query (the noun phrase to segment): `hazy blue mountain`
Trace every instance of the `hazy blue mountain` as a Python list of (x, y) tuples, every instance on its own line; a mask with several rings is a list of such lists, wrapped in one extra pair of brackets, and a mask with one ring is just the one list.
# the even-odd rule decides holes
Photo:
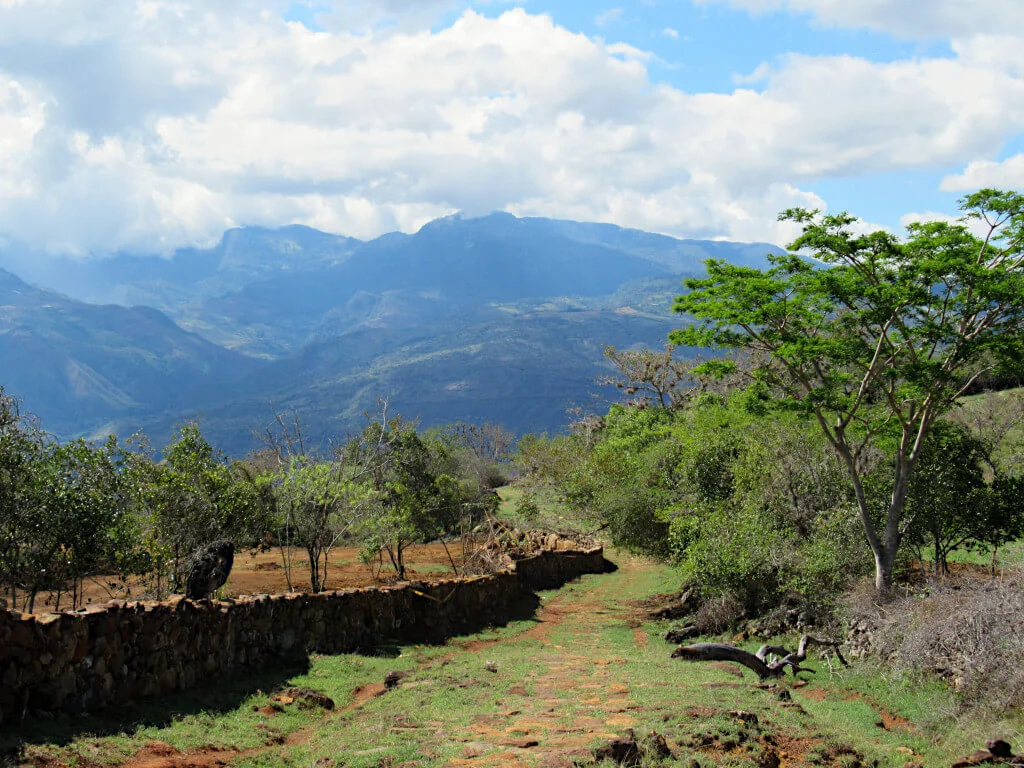
[(675, 238), (634, 229), (622, 228), (612, 224), (590, 223), (539, 218), (523, 219), (533, 227), (538, 236), (556, 235), (583, 243), (600, 245), (660, 264), (675, 272), (692, 275), (702, 273), (702, 262), (711, 257), (724, 259), (735, 264), (750, 266), (763, 265), (766, 253), (780, 251), (777, 247), (764, 243), (738, 243), (723, 241), (689, 240)]
[(303, 226), (294, 225), (275, 229), (251, 227), (228, 230), (217, 245), (206, 249), (190, 248), (180, 249), (168, 256), (120, 253), (89, 258), (51, 257), (11, 245), (0, 249), (0, 268), (5, 267), (29, 282), (47, 287), (74, 298), (93, 303), (113, 303), (125, 306), (146, 305), (170, 312), (192, 302), (236, 290), (255, 280), (336, 264), (346, 259), (362, 242), (356, 239), (328, 234)]
[(191, 304), (172, 314), (179, 323), (224, 346), (258, 356), (277, 357), (299, 350), (304, 343), (323, 338), (328, 328), (339, 334), (346, 331), (343, 318), (356, 318), (350, 303), (367, 294), (390, 297), (392, 323), (402, 317), (431, 323), (439, 315), (468, 307), (548, 297), (598, 297), (615, 293), (627, 285), (653, 285), (660, 294), (678, 291), (683, 276), (702, 274), (704, 260), (715, 255), (743, 264), (762, 263), (772, 245), (687, 241), (613, 226), (516, 217), (498, 212), (481, 218), (449, 217), (431, 222), (412, 235), (393, 233), (361, 245), (342, 263), (253, 281), (238, 290)]
[(0, 382), (9, 392), (23, 398), (27, 409), (41, 416), (47, 429), (67, 436), (99, 431), (119, 419), (128, 422), (173, 408), (184, 408), (195, 394), (240, 378), (259, 366), (255, 361), (217, 346), (180, 328), (161, 312), (147, 307), (126, 308), (113, 305), (92, 305), (28, 285), (10, 273), (0, 269)]
[[(679, 324), (673, 317), (609, 310), (538, 311), (487, 318), (476, 315), (464, 325), (426, 327), (421, 330), (365, 327), (337, 339), (308, 345), (295, 355), (275, 362), (235, 387), (231, 397), (205, 401), (183, 415), (201, 414), (205, 432), (221, 447), (238, 454), (258, 445), (252, 432), (271, 423), (274, 412), (294, 412), (300, 415), (308, 438), (324, 443), (353, 434), (364, 424), (364, 412), (374, 413), (378, 397), (387, 398), (390, 412), (418, 419), (424, 427), (459, 421), (500, 423), (519, 432), (562, 432), (572, 417), (567, 411), (578, 406), (589, 412), (605, 410), (618, 394), (595, 383), (597, 377), (609, 371), (603, 357), (604, 344), (663, 346), (668, 331)], [(165, 441), (182, 413), (149, 421), (145, 429), (157, 443)]]
[(614, 226), (494, 214), (478, 218), (446, 217), (410, 234), (392, 233), (366, 243), (301, 227), (231, 229), (214, 248), (180, 250), (168, 258), (123, 255), (88, 261), (35, 264), (10, 248), (0, 253), (0, 263), (22, 263), (33, 282), (108, 302), (146, 304), (149, 308), (87, 304), (0, 273), (0, 383), (22, 397), (48, 428), (65, 435), (92, 434), (107, 426), (125, 435), (143, 426), (160, 445), (180, 419), (201, 414), (204, 428), (219, 444), (237, 454), (253, 446), (251, 432), (284, 408), (299, 411), (314, 437), (336, 437), (356, 429), (379, 395), (389, 397), (393, 409), (429, 425), (455, 420), (496, 421), (518, 431), (556, 431), (567, 425), (566, 407), (594, 405), (595, 378), (607, 370), (603, 346), (662, 346), (669, 330), (680, 323), (669, 311), (683, 277), (702, 274), (704, 259), (717, 257), (744, 264), (762, 264), (772, 245), (683, 240)]

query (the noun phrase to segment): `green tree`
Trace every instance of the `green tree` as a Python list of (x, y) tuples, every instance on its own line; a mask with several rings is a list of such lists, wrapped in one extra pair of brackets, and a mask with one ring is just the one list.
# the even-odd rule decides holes
[(0, 387), (0, 578), (6, 586), (13, 607), (17, 605), (19, 584), (23, 579), (27, 550), (26, 543), (32, 540), (33, 525), (32, 517), (35, 505), (33, 497), (34, 475), (44, 448), (44, 436), (38, 425), (21, 413), (19, 401)]
[[(1024, 343), (1024, 195), (984, 189), (960, 200), (965, 219), (959, 223), (938, 222), (911, 224), (906, 241), (885, 232), (859, 233), (854, 216), (796, 209), (786, 211), (779, 217), (802, 225), (804, 233), (790, 245), (791, 254), (770, 257), (769, 269), (744, 268), (713, 259), (707, 262), (708, 278), (686, 280), (690, 293), (677, 298), (673, 309), (690, 315), (697, 322), (670, 335), (673, 343), (741, 349), (763, 356), (756, 372), (793, 407), (813, 417), (844, 465), (855, 494), (862, 526), (875, 560), (875, 586), (879, 594), (888, 595), (905, 527), (906, 499), (912, 476), (933, 424), (978, 377), (1000, 366), (1019, 365)], [(892, 445), (892, 471), (882, 509), (873, 509), (864, 481), (868, 458), (884, 444)], [(730, 370), (729, 363), (712, 360), (703, 369)], [(983, 227), (982, 237), (974, 236), (967, 224)]]
[(349, 449), (347, 457), (362, 469), (372, 496), (372, 504), (364, 522), (364, 531), (368, 538), (368, 548), (380, 548), (386, 553), (398, 577), (405, 578), (405, 553), (408, 546), (437, 539), (455, 529), (460, 519), (464, 497), (458, 480), (449, 474), (436, 472), (437, 466), (444, 463), (434, 452), (444, 449), (440, 441), (430, 444), (421, 437), (412, 425), (397, 418), (370, 423), (360, 438)]
[(0, 575), (16, 606), (19, 588), (24, 589), (24, 609), (34, 611), (36, 596), (43, 590), (54, 590), (58, 609), (63, 592), (70, 591), (73, 606), (78, 606), (83, 578), (104, 575), (109, 578), (138, 572), (146, 566), (140, 555), (138, 516), (141, 497), (131, 468), (131, 455), (112, 437), (97, 447), (80, 440), (61, 444), (51, 440), (34, 420), (21, 416), (17, 401), (0, 389)]
[(57, 596), (55, 608), (59, 608), (61, 592), (70, 591), (73, 607), (78, 607), (83, 579), (87, 576), (136, 572), (143, 568), (138, 521), (139, 494), (122, 449), (112, 436), (104, 445), (92, 446), (82, 440), (47, 445), (34, 473), (34, 531), (31, 550), (34, 565), (29, 605), (30, 612), (39, 588), (56, 590)]
[(196, 548), (219, 538), (231, 538), (237, 547), (259, 546), (273, 527), (274, 511), (261, 487), (263, 481), (238, 463), (231, 464), (206, 440), (197, 424), (188, 422), (180, 428), (174, 439), (164, 450), (164, 463), (155, 466), (150, 483), (149, 503), (152, 509), (152, 546), (158, 558), (166, 558), (164, 567), (170, 567), (175, 590), (183, 587), (185, 562)]
[(292, 532), (297, 540), (306, 550), (310, 571), (311, 592), (318, 593), (325, 588), (330, 553), (339, 542), (354, 530), (365, 509), (369, 494), (366, 487), (352, 480), (353, 468), (338, 461), (318, 462), (296, 456), (277, 487), (278, 504), (284, 516), (283, 525)]
[(921, 454), (907, 496), (907, 539), (922, 561), (924, 552), (930, 549), (936, 575), (948, 574), (948, 557), (952, 552), (965, 547), (982, 547), (993, 525), (998, 525), (999, 506), (985, 481), (982, 465), (984, 458), (983, 446), (966, 431), (947, 421), (934, 425)]

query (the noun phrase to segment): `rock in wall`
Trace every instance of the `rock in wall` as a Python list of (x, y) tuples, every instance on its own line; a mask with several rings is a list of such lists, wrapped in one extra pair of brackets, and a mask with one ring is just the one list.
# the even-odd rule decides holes
[(604, 572), (607, 564), (600, 548), (578, 551), (546, 551), (516, 562), (512, 568), (489, 576), (312, 594), (258, 595), (222, 601), (193, 601), (178, 597), (162, 602), (112, 602), (80, 611), (37, 615), (0, 610), (0, 727), (21, 719), (28, 713), (61, 711), (79, 713), (134, 699), (173, 693), (276, 657), (311, 652), (336, 653), (366, 650), (388, 643), (441, 641), (451, 636), (505, 620), (512, 609), (537, 589), (554, 588), (582, 574)]

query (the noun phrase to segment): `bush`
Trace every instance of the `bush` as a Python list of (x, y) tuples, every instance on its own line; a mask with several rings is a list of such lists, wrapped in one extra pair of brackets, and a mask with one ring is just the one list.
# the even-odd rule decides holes
[(703, 601), (694, 616), (694, 623), (702, 635), (711, 635), (723, 633), (732, 629), (744, 618), (745, 612), (742, 602), (733, 594), (727, 592)]
[(603, 499), (601, 506), (602, 519), (610, 528), (614, 543), (635, 552), (640, 552), (663, 557), (668, 555), (667, 525), (658, 515), (659, 498), (656, 492), (647, 488), (625, 487)]
[(540, 507), (537, 501), (535, 494), (529, 491), (524, 491), (517, 500), (514, 507), (516, 515), (526, 522), (533, 523), (539, 518), (540, 512)]
[(974, 582), (956, 589), (939, 586), (928, 596), (911, 596), (888, 606), (874, 640), (874, 650), (892, 658), (895, 668), (936, 674), (952, 684), (960, 710), (983, 714), (1000, 714), (1010, 708), (1024, 707), (1024, 669), (1020, 662), (1024, 655), (1024, 576), (1019, 575), (1003, 581)]

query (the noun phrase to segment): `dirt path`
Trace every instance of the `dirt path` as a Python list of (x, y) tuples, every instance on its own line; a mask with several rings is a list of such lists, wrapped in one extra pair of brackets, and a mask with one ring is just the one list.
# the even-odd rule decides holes
[[(808, 684), (786, 680), (766, 686), (731, 664), (690, 664), (670, 659), (670, 647), (653, 635), (661, 628), (637, 620), (637, 602), (672, 587), (664, 568), (643, 559), (616, 554), (617, 573), (587, 577), (542, 596), (542, 606), (532, 618), (439, 647), (405, 646), (398, 657), (315, 657), (308, 673), (288, 682), (325, 692), (336, 704), (331, 710), (299, 710), (295, 704), (273, 709), (271, 693), (257, 695), (220, 719), (197, 715), (179, 724), (138, 733), (131, 745), (82, 740), (68, 750), (39, 754), (36, 768), (93, 768), (92, 763), (130, 768), (247, 768), (300, 765), (321, 768), (433, 768), (437, 766), (571, 768), (592, 759), (595, 747), (620, 739), (632, 728), (641, 741), (656, 731), (672, 754), (664, 764), (782, 768), (813, 766), (854, 767), (940, 764), (919, 754), (927, 742), (910, 724), (864, 696), (850, 695), (829, 679), (827, 667)], [(384, 688), (383, 680), (398, 669), (399, 683)], [(643, 765), (662, 764), (648, 757)]]
[(644, 561), (625, 557), (616, 576), (587, 583), (586, 587), (569, 590), (551, 599), (538, 614), (538, 624), (511, 643), (533, 640), (544, 644), (533, 670), (527, 673), (521, 685), (508, 689), (514, 704), (497, 713), (478, 715), (466, 731), (451, 734), (455, 739), (467, 742), (462, 757), (448, 761), (452, 766), (493, 766), (540, 765), (550, 768), (573, 765), (573, 758), (588, 756), (594, 739), (613, 739), (636, 722), (631, 712), (641, 708), (630, 697), (630, 684), (618, 681), (612, 669), (621, 668), (626, 659), (605, 653), (604, 631), (613, 626), (624, 626), (628, 606), (621, 602), (622, 583), (653, 567)]

